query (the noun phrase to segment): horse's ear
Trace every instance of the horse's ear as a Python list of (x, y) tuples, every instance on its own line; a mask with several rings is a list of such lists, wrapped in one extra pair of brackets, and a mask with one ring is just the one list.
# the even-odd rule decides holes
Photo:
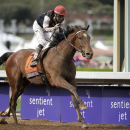
[(76, 33), (78, 30), (76, 27), (72, 26), (71, 26)]
[(87, 31), (89, 27), (89, 25), (83, 29), (85, 29)]

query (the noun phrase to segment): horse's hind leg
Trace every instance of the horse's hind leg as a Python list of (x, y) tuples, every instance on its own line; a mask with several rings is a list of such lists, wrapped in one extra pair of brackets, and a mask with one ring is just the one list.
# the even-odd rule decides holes
[(14, 124), (18, 124), (16, 114), (16, 103), (19, 96), (20, 87), (22, 83), (22, 76), (20, 76), (18, 80), (14, 80), (13, 83), (15, 84), (11, 84), (12, 96), (11, 95), (12, 98), (11, 109), (13, 116), (14, 120)]
[(18, 96), (18, 92), (20, 88), (20, 83), (22, 82), (19, 82), (19, 81), (15, 83), (14, 81), (11, 81), (15, 84), (13, 85), (11, 84), (12, 95), (10, 100), (8, 108), (7, 107), (6, 111), (4, 111), (0, 112), (0, 116), (5, 117), (6, 116), (10, 116), (10, 109), (12, 112), (14, 120), (14, 124), (18, 124), (16, 116), (16, 103)]
[[(6, 110), (7, 111), (0, 111), (0, 116), (3, 117), (7, 116), (10, 117), (11, 107), (12, 100), (12, 96), (11, 96), (8, 107)], [(22, 86), (21, 84), (20, 90), (18, 96), (19, 97), (24, 91), (26, 87), (27, 86), (31, 83), (26, 79), (23, 79)], [(17, 105), (16, 104), (16, 106), (17, 106)]]
[(79, 122), (83, 123), (82, 124), (83, 129), (84, 128), (88, 128), (88, 126), (86, 122), (84, 120), (81, 114), (79, 109), (79, 105), (75, 97), (72, 93), (71, 94), (70, 92), (73, 103), (74, 107), (76, 110), (78, 117)]
[(16, 103), (18, 98), (24, 91), (26, 87), (27, 86), (31, 83), (27, 80), (26, 79), (22, 79), (22, 77), (20, 78), (19, 79), (16, 83), (15, 89), (12, 89), (12, 98), (11, 109), (13, 116), (14, 120), (14, 124), (18, 124), (16, 114), (16, 108), (17, 104)]

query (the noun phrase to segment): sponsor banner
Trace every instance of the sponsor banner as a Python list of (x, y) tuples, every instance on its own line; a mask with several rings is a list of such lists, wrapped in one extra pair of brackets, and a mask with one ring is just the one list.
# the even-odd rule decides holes
[(31, 85), (27, 87), (21, 97), (21, 118), (24, 119), (35, 119), (33, 118), (45, 119), (53, 121), (60, 121), (60, 99), (61, 89), (55, 88), (48, 88), (43, 86), (39, 86), (32, 84)]
[(9, 100), (9, 87), (8, 83), (0, 83), (0, 111), (4, 111), (8, 108)]
[[(86, 105), (88, 108), (88, 110), (82, 110), (80, 111), (86, 123), (90, 123), (101, 124), (102, 122), (102, 87), (88, 87), (78, 86), (77, 88), (77, 92), (79, 96)], [(61, 122), (77, 122), (78, 120), (77, 114), (75, 108), (73, 106), (72, 100), (70, 96), (70, 92), (66, 90), (62, 89), (61, 94)]]
[(130, 125), (130, 88), (128, 87), (120, 87), (122, 88), (118, 87), (104, 87), (103, 94), (103, 106), (102, 111), (103, 109), (102, 123), (105, 124), (119, 124)]
[[(130, 121), (129, 123), (130, 117), (130, 88), (128, 87), (106, 87), (100, 86), (102, 87), (88, 86), (78, 86), (77, 88), (77, 92), (79, 96), (86, 105), (88, 108), (88, 110), (80, 110), (81, 114), (83, 117), (86, 123), (101, 124), (119, 124), (130, 125)], [(78, 119), (76, 111), (74, 107), (73, 108), (73, 103), (69, 91), (64, 89), (58, 88), (50, 88), (38, 86), (32, 84), (26, 88), (25, 91), (21, 97), (21, 118), (24, 119), (35, 119), (33, 118), (45, 119), (53, 121), (70, 122), (78, 122)], [(4, 110), (7, 108), (8, 104), (7, 105), (4, 109)], [(4, 97), (0, 97), (0, 98), (0, 99)]]

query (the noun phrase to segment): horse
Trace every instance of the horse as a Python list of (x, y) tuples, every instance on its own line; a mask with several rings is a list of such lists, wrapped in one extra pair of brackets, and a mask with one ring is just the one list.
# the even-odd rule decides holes
[[(90, 42), (90, 37), (87, 33), (87, 31), (89, 27), (89, 25), (86, 27), (82, 27), (78, 25), (74, 26), (69, 26), (67, 30), (62, 34), (64, 34), (62, 38), (58, 37), (57, 37), (58, 44), (52, 47), (48, 50), (46, 55), (42, 60), (42, 62), (45, 74), (47, 79), (52, 87), (63, 88), (68, 90), (72, 99), (74, 107), (77, 113), (78, 119), (81, 124), (82, 127), (87, 128), (88, 126), (86, 122), (84, 120), (80, 112), (79, 107), (79, 103), (80, 105), (80, 109), (82, 110), (86, 110), (87, 108), (86, 106), (78, 95), (76, 91), (77, 89), (77, 85), (75, 77), (76, 73), (76, 69), (73, 58), (76, 52), (77, 51), (81, 52), (83, 57), (84, 56), (88, 59), (92, 59), (93, 55), (93, 50), (91, 49)], [(14, 52), (8, 52), (4, 54), (0, 57), (0, 65), (4, 62), (6, 62), (5, 67), (9, 85), (11, 88), (12, 94), (9, 103), (8, 108), (4, 111), (0, 111), (0, 116), (4, 117), (6, 116), (10, 116), (11, 111), (13, 116), (14, 122), (16, 126), (18, 123), (16, 115), (16, 103), (18, 98), (24, 91), (27, 86), (31, 83), (42, 86), (44, 86), (44, 84), (40, 76), (36, 76), (32, 78), (28, 79), (25, 70), (25, 65), (28, 58), (34, 50), (32, 49), (22, 49), (18, 51), (13, 53)], [(58, 40), (59, 38), (60, 40), (59, 42)]]

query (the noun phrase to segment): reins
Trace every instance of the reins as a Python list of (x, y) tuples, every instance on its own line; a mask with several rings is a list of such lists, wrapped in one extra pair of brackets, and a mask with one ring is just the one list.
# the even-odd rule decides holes
[(57, 44), (56, 47), (56, 52), (59, 57), (63, 60), (70, 63), (71, 62), (73, 62), (68, 60), (67, 60), (62, 57), (58, 52), (57, 49)]
[[(79, 41), (78, 40), (79, 48), (76, 47), (76, 46), (73, 45), (70, 41), (68, 41), (67, 37), (65, 36), (65, 34), (64, 34), (64, 30), (62, 29), (63, 30), (63, 34), (65, 39), (72, 47), (75, 48), (77, 51), (81, 52), (83, 55), (85, 52), (82, 50), (82, 47), (80, 45)], [(62, 56), (58, 53), (58, 51), (57, 51), (57, 46), (56, 46), (56, 52), (58, 56), (63, 60), (67, 62), (72, 62), (72, 61), (69, 61), (63, 58)], [(75, 39), (78, 33), (82, 32), (82, 31), (85, 31), (85, 30), (80, 30), (80, 31), (76, 32), (76, 34), (75, 34)], [(79, 49), (80, 48), (80, 49)]]
[[(70, 42), (68, 40), (64, 33), (63, 33), (65, 40), (73, 47), (78, 51), (81, 52), (81, 50), (75, 46)], [(76, 38), (76, 35), (75, 36)]]
[[(80, 49), (75, 46), (70, 42), (68, 40), (64, 33), (63, 31), (63, 33), (64, 37), (67, 42), (78, 51), (81, 52), (83, 51), (81, 46), (80, 45), (78, 40), (78, 42)], [(81, 32), (86, 30), (81, 30), (77, 32), (76, 32), (75, 37), (75, 39), (77, 35), (80, 31)]]

